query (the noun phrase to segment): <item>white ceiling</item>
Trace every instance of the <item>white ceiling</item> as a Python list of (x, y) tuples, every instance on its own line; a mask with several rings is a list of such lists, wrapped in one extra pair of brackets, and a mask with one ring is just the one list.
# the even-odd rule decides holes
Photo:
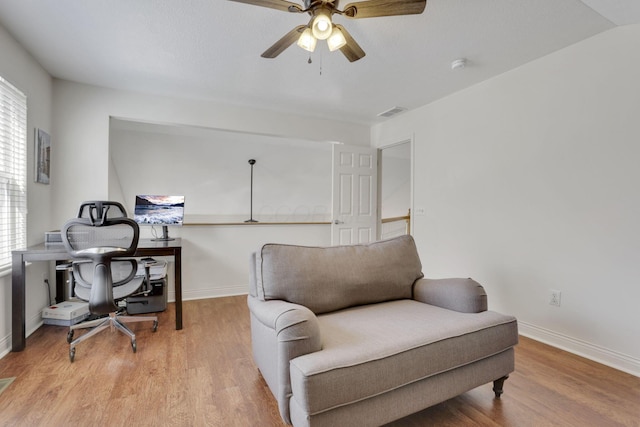
[[(334, 22), (343, 24), (368, 55), (359, 61), (350, 64), (340, 52), (331, 52), (320, 42), (308, 65), (309, 54), (294, 44), (276, 59), (261, 59), (260, 54), (291, 29), (308, 21), (308, 16), (222, 0), (0, 0), (0, 22), (36, 59), (53, 77), (100, 86), (155, 94), (205, 99), (366, 124), (384, 121), (377, 114), (396, 106), (413, 109), (618, 25), (640, 22), (640, 0), (428, 0), (425, 12), (420, 15), (351, 20), (335, 14)], [(450, 65), (453, 59), (468, 58), (466, 69), (452, 71)], [(350, 0), (342, 0), (341, 10)]]

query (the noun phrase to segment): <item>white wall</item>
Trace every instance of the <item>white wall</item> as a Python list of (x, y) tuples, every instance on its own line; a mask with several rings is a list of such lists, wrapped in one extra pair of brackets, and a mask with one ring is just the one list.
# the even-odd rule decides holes
[[(425, 208), (425, 215), (414, 217), (414, 232), (427, 277), (461, 276), (474, 278), (486, 286), (491, 309), (516, 314), (521, 332), (640, 375), (640, 317), (638, 309), (640, 298), (640, 169), (637, 164), (640, 158), (640, 25), (611, 30), (444, 99), (372, 128), (373, 143), (378, 146), (415, 135), (415, 172), (414, 209)], [(557, 308), (548, 304), (550, 289), (562, 291), (562, 306)]]
[[(208, 102), (151, 96), (100, 88), (54, 79), (54, 108), (56, 115), (54, 134), (59, 143), (52, 167), (52, 177), (55, 181), (54, 194), (56, 201), (53, 218), (60, 224), (76, 214), (78, 204), (84, 200), (118, 198), (129, 204), (130, 184), (114, 176), (118, 169), (109, 162), (110, 117), (122, 118), (142, 122), (175, 124), (260, 134), (293, 139), (299, 138), (316, 141), (337, 141), (349, 144), (369, 145), (370, 129), (364, 126), (309, 118), (287, 114), (242, 108)], [(266, 242), (330, 245), (330, 225), (311, 225), (275, 226), (259, 225), (255, 226), (225, 226), (185, 227), (170, 230), (172, 235), (183, 238), (183, 299), (203, 298), (241, 293), (248, 291), (248, 254)], [(182, 185), (201, 186), (199, 177), (194, 176)], [(173, 174), (173, 170), (165, 170), (165, 174)], [(169, 298), (174, 296), (170, 288)]]
[[(279, 138), (253, 134), (158, 125), (119, 126), (115, 119), (110, 131), (110, 153), (115, 178), (109, 191), (111, 199), (121, 201), (132, 213), (136, 194), (176, 194), (185, 196), (185, 222), (243, 222), (251, 217), (251, 168), (248, 159), (256, 160), (253, 170), (253, 218), (262, 222), (267, 221), (291, 222), (330, 221), (331, 205), (332, 144), (301, 139)], [(112, 196), (122, 192), (122, 200)]]
[[(53, 185), (38, 184), (34, 182), (34, 128), (40, 128), (51, 134), (52, 115), (51, 111), (52, 97), (52, 82), (50, 77), (28, 53), (0, 25), (0, 75), (22, 91), (27, 97), (28, 114), (27, 119), (27, 153), (28, 157), (27, 166), (28, 218), (27, 240), (28, 246), (44, 241), (44, 232), (51, 229), (53, 223), (50, 217)], [(49, 266), (33, 264), (27, 268), (27, 301), (26, 305), (27, 333), (31, 332), (41, 324), (40, 310), (48, 304), (48, 293), (42, 279), (50, 277)], [(0, 275), (0, 341), (0, 356), (11, 349), (11, 277), (8, 270)], [(56, 139), (52, 136), (52, 156), (56, 157)]]

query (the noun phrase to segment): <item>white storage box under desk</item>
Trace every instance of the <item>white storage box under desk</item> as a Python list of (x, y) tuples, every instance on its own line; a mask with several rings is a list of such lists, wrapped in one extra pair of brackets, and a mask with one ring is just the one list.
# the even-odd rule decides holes
[(42, 310), (43, 323), (50, 325), (69, 326), (80, 322), (89, 317), (89, 305), (87, 302), (79, 301), (66, 301), (61, 303), (49, 306)]

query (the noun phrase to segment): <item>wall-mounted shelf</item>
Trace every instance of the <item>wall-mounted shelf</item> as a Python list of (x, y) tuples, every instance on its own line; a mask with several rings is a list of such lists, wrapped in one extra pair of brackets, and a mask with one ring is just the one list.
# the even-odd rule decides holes
[(329, 225), (332, 223), (327, 221), (319, 222), (268, 222), (263, 222), (197, 222), (183, 223), (183, 226), (241, 226), (250, 226), (273, 225)]
[(287, 225), (331, 225), (330, 219), (325, 215), (262, 215), (255, 218), (258, 222), (247, 222), (248, 216), (240, 215), (185, 215), (183, 226), (191, 227), (204, 226), (245, 226), (276, 225), (280, 226)]

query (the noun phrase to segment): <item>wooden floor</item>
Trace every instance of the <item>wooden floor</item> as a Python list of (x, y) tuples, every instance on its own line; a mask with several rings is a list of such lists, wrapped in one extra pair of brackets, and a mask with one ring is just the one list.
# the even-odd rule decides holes
[[(275, 401), (252, 361), (246, 296), (184, 302), (184, 330), (175, 331), (173, 304), (160, 317), (160, 328), (152, 334), (150, 325), (135, 324), (138, 352), (133, 354), (126, 336), (106, 331), (78, 346), (74, 363), (69, 362), (66, 338), (67, 328), (44, 325), (27, 339), (27, 348), (22, 352), (9, 354), (0, 360), (0, 378), (16, 377), (15, 381), (0, 395), (0, 426), (282, 426)], [(494, 399), (491, 385), (486, 385), (392, 424), (400, 426), (640, 426), (640, 379), (522, 337), (516, 351), (516, 370), (505, 383), (505, 392), (501, 399)]]

